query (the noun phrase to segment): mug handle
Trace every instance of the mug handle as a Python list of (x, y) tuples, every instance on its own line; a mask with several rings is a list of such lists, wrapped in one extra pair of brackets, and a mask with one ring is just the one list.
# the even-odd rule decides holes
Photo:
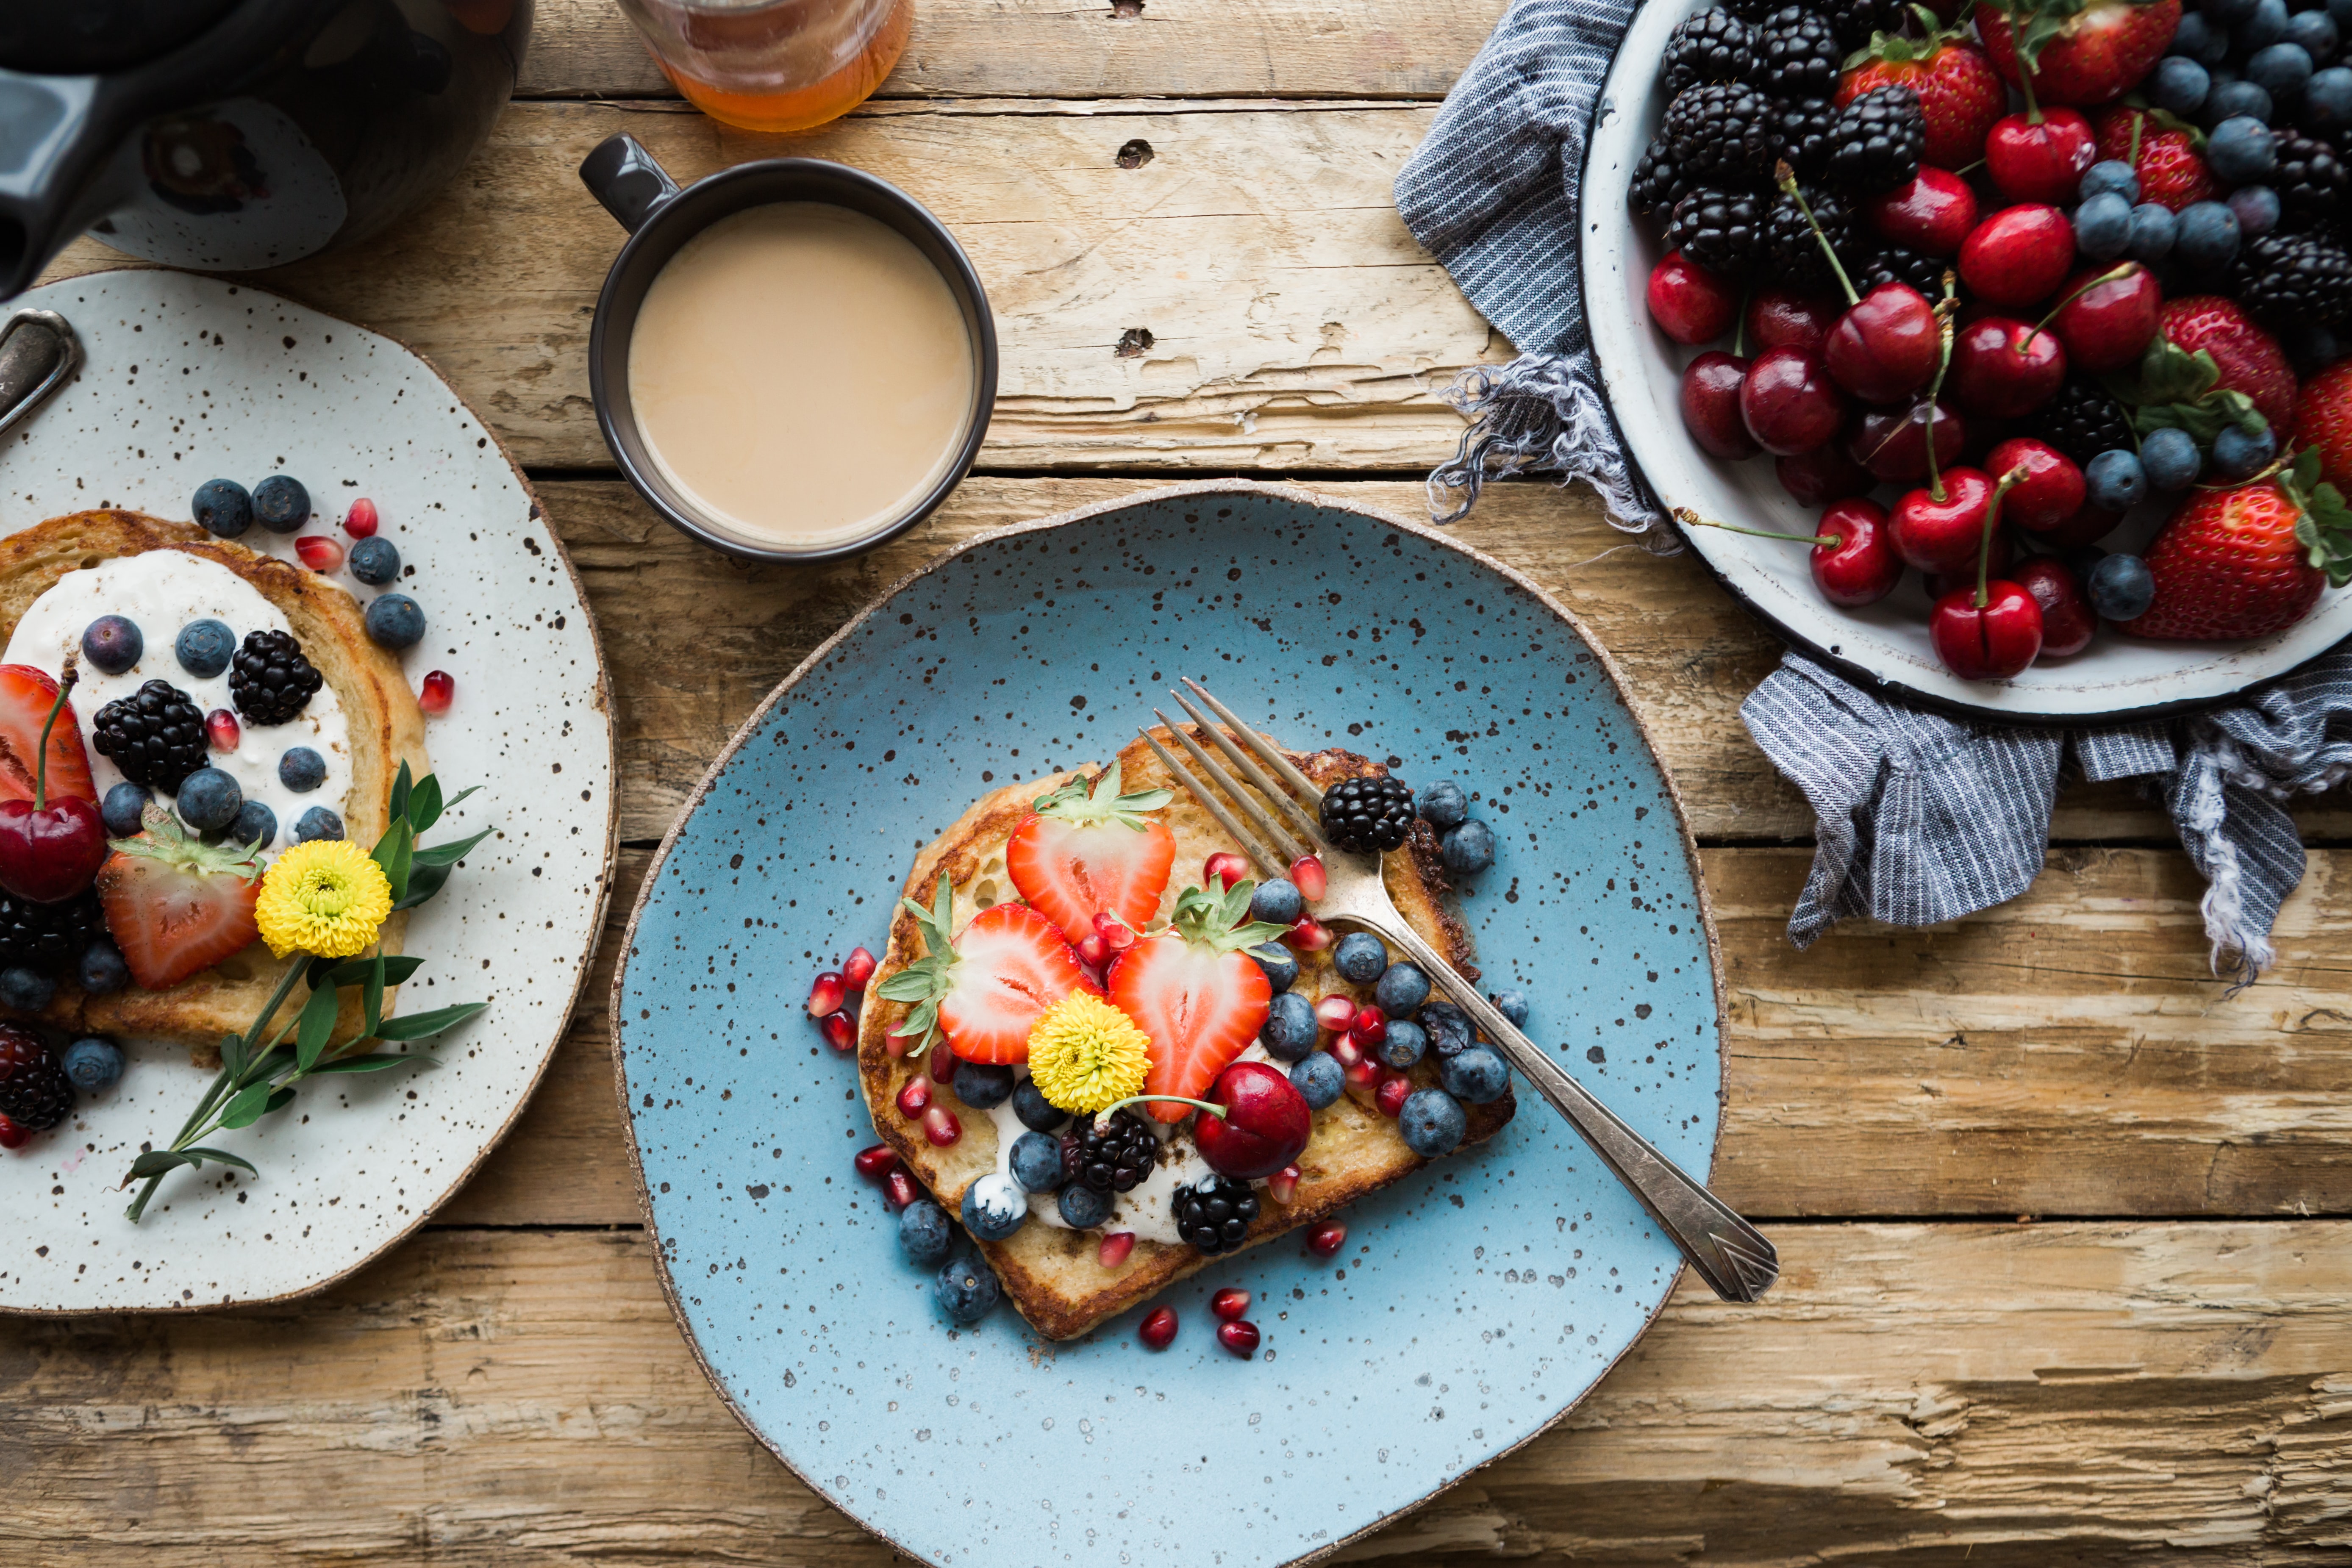
[(578, 175), (604, 206), (625, 228), (635, 233), (653, 214), (678, 195), (680, 188), (641, 144), (625, 133), (615, 133), (598, 145), (579, 165)]

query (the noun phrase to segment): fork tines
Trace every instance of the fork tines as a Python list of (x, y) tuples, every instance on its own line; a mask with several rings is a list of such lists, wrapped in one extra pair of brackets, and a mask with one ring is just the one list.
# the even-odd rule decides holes
[[(1181, 692), (1171, 693), (1200, 735), (1205, 736), (1256, 791), (1255, 795), (1185, 730), (1155, 708), (1154, 715), (1216, 787), (1213, 790), (1148, 731), (1139, 731), (1179, 783), (1232, 835), (1265, 876), (1286, 876), (1291, 864), (1307, 856), (1331, 853), (1313, 816), (1248, 754), (1253, 753), (1310, 803), (1319, 803), (1322, 792), (1267, 740), (1244, 724), (1197, 681), (1184, 682), (1223, 723), (1214, 723)], [(1216, 795), (1221, 790), (1258, 831), (1253, 834)], [(1275, 804), (1292, 825), (1288, 829), (1257, 802), (1259, 796)], [(1247, 752), (1234, 742), (1237, 735)]]

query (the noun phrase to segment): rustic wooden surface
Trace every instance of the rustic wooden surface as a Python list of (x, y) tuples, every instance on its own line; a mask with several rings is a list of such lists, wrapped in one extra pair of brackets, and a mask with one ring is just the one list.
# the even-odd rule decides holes
[[(418, 1563), (884, 1563), (889, 1554), (793, 1480), (732, 1421), (697, 1372), (657, 1290), (616, 1125), (602, 1005), (618, 929), (655, 844), (722, 742), (779, 678), (880, 587), (971, 532), (1182, 477), (1280, 474), (1406, 515), (1422, 506), (1415, 476), (1459, 437), (1440, 394), (1461, 366), (1509, 354), (1400, 226), (1387, 191), (1445, 87), (1481, 44), (1500, 2), (926, 0), (908, 55), (866, 111), (782, 143), (727, 132), (677, 105), (608, 0), (545, 0), (520, 101), (453, 189), (368, 252), (291, 268), (264, 283), (403, 337), (431, 355), (532, 468), (599, 617), (621, 721), (623, 874), (597, 975), (538, 1096), (509, 1140), (422, 1237), (320, 1300), (262, 1312), (0, 1324), (1, 1561)], [(2278, 970), (2233, 998), (2207, 972), (2194, 878), (2161, 816), (2124, 789), (2067, 791), (2046, 870), (2024, 899), (1944, 929), (1905, 932), (1851, 923), (1800, 955), (1780, 931), (1807, 865), (1810, 816), (1744, 736), (1736, 708), (1779, 650), (1695, 564), (1626, 549), (1585, 493), (1499, 486), (1459, 531), (1569, 602), (1614, 655), (1691, 807), (1725, 948), (1729, 1025), (1719, 1185), (1780, 1241), (1788, 1273), (1762, 1308), (1726, 1308), (1686, 1287), (1638, 1350), (1557, 1430), (1343, 1556), (1451, 1565), (1505, 1560), (1758, 1564), (2343, 1563), (2352, 1553), (2352, 996), (2336, 877), (2352, 874), (2352, 819), (2336, 798), (2308, 804), (2311, 873), (2280, 921)], [(983, 467), (939, 518), (874, 556), (817, 572), (752, 570), (686, 544), (613, 478), (587, 403), (583, 352), (595, 288), (620, 236), (571, 175), (581, 154), (617, 128), (637, 134), (683, 178), (781, 148), (857, 162), (908, 187), (957, 227), (995, 298), (1006, 371)], [(123, 263), (84, 242), (52, 275)], [(1117, 150), (1140, 136), (1152, 160), (1122, 170)], [(1114, 352), (1130, 327), (1154, 334), (1145, 354)]]

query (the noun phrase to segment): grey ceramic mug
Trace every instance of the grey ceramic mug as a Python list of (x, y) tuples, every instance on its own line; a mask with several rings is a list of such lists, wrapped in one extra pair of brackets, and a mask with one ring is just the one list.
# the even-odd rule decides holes
[[(997, 386), (998, 360), (992, 317), (982, 284), (962, 248), (937, 217), (898, 188), (864, 172), (827, 161), (794, 158), (761, 160), (733, 166), (681, 189), (634, 138), (617, 133), (596, 147), (579, 167), (583, 184), (631, 234), (609, 270), (597, 304), (590, 342), (590, 382), (599, 426), (614, 458), (635, 489), (673, 525), (705, 544), (743, 560), (788, 563), (814, 563), (858, 554), (902, 533), (936, 510), (967, 473), (985, 436)], [(971, 336), (974, 377), (965, 432), (952, 461), (931, 488), (860, 537), (806, 549), (763, 546), (727, 529), (664, 475), (650, 452), (631, 403), (628, 357), (639, 310), (654, 278), (687, 242), (716, 222), (745, 209), (779, 202), (828, 203), (874, 217), (908, 239), (937, 270), (958, 303)]]

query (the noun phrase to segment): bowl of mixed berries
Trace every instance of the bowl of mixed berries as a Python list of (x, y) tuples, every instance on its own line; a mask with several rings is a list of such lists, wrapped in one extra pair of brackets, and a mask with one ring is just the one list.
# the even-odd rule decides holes
[(1801, 645), (1853, 672), (1951, 707), (2029, 720), (2115, 717), (2209, 702), (2287, 671), (2352, 633), (2352, 0), (2019, 0), (2015, 3), (1734, 0), (1638, 12), (1612, 72), (1584, 175), (1584, 267), (1596, 355), (1628, 447), (1687, 536), (1727, 585)]

